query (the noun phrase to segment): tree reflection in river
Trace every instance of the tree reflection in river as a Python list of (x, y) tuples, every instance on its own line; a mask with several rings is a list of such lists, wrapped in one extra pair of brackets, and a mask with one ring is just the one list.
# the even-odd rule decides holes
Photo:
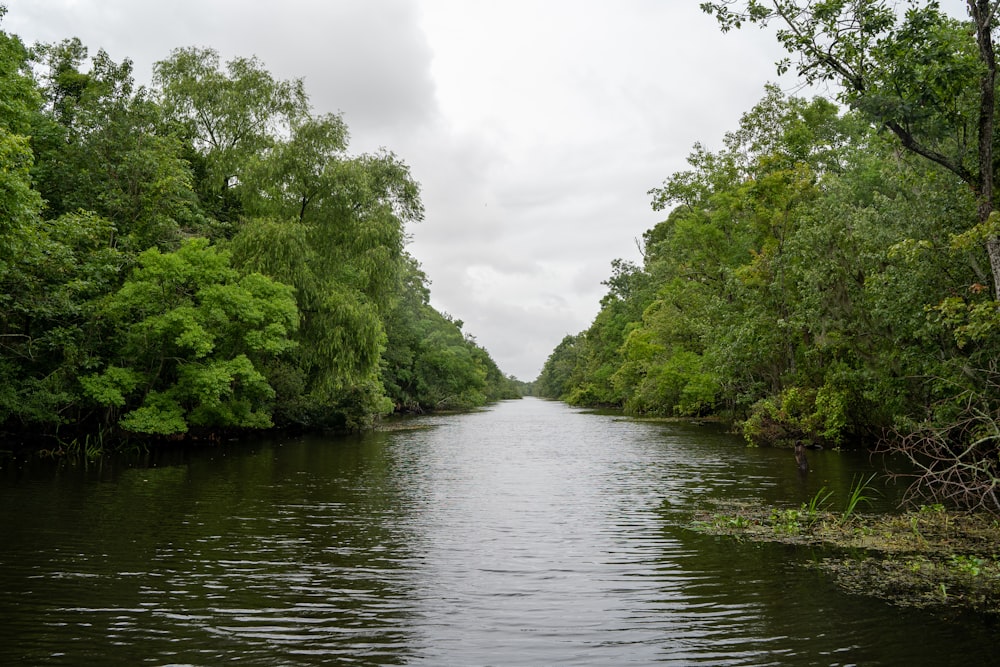
[(842, 498), (856, 475), (872, 466), (866, 455), (812, 451), (808, 477), (796, 476), (794, 459), (788, 451), (745, 448), (737, 438), (710, 427), (630, 421), (527, 398), (471, 414), (427, 418), (428, 428), (337, 439), (305, 438), (152, 456), (142, 468), (109, 459), (100, 469), (46, 464), (19, 467), (9, 460), (0, 472), (0, 535), (0, 664), (201, 664), (307, 665), (328, 663), (461, 665), (620, 664), (806, 665), (987, 663), (994, 647), (988, 625), (980, 619), (944, 619), (840, 593), (823, 574), (796, 564), (821, 554), (779, 545), (742, 544), (691, 533), (681, 526), (691, 510), (712, 498), (758, 499), (798, 505), (824, 485)]

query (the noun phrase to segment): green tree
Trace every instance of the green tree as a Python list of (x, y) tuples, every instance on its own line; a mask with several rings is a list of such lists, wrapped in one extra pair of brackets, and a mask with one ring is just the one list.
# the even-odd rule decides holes
[(407, 256), (403, 292), (386, 321), (387, 345), (383, 358), (381, 374), (383, 385), (398, 411), (420, 412), (437, 409), (465, 409), (482, 405), (488, 401), (519, 397), (511, 381), (502, 374), (489, 354), (470, 337), (462, 334), (460, 323), (440, 313), (430, 306), (426, 277), (412, 258)]
[[(974, 280), (976, 264), (947, 249), (957, 219), (973, 210), (957, 179), (935, 169), (918, 169), (904, 162), (853, 113), (843, 115), (827, 100), (788, 99), (773, 85), (759, 104), (743, 116), (739, 128), (725, 136), (723, 150), (711, 154), (698, 145), (689, 159), (690, 169), (673, 175), (652, 192), (656, 209), (673, 207), (665, 221), (645, 233), (643, 270), (616, 265), (601, 311), (589, 329), (574, 341), (571, 368), (563, 361), (561, 396), (577, 403), (596, 404), (613, 395), (629, 412), (649, 414), (699, 414), (723, 410), (736, 417), (760, 410), (772, 422), (785, 417), (768, 406), (795, 403), (798, 421), (781, 427), (837, 441), (861, 429), (891, 425), (893, 417), (921, 405), (902, 378), (942, 368), (915, 362), (940, 343), (942, 329), (924, 315), (958, 280)], [(944, 254), (915, 263), (910, 247), (944, 248)], [(892, 276), (893, 290), (920, 284), (902, 298), (880, 288)], [(886, 320), (870, 316), (881, 308)], [(608, 369), (614, 393), (607, 393)], [(551, 380), (554, 363), (543, 373)]]
[(581, 373), (581, 369), (582, 335), (566, 335), (548, 357), (538, 378), (535, 382), (537, 395), (548, 398), (562, 399), (567, 397), (569, 392), (574, 386)]
[(194, 194), (192, 176), (180, 141), (166, 131), (162, 114), (146, 89), (134, 85), (131, 61), (113, 62), (103, 50), (92, 59), (88, 73), (80, 72), (87, 58), (87, 49), (77, 40), (67, 40), (57, 45), (41, 45), (34, 50), (44, 69), (46, 113), (38, 120), (34, 145), (38, 156), (33, 173), (36, 185), (46, 201), (46, 215), (52, 217), (80, 210), (92, 211), (114, 222), (121, 245), (137, 252), (151, 246), (176, 246), (182, 229), (190, 232), (207, 226)]
[[(833, 81), (841, 86), (841, 99), (896, 136), (902, 147), (952, 172), (973, 190), (978, 203), (975, 234), (983, 241), (992, 271), (994, 299), (1000, 301), (1000, 235), (996, 227), (996, 161), (993, 154), (996, 141), (996, 65), (993, 30), (999, 4), (989, 0), (965, 0), (970, 21), (964, 24), (945, 15), (937, 1), (919, 2), (912, 0), (901, 18), (893, 2), (762, 0), (703, 2), (702, 9), (715, 15), (724, 31), (752, 22), (764, 25), (779, 22), (778, 40), (797, 60), (798, 73), (808, 82)], [(779, 71), (790, 68), (791, 59), (779, 63)]]
[[(15, 235), (35, 221), (42, 204), (40, 196), (31, 187), (30, 170), (34, 162), (29, 137), (34, 117), (41, 104), (41, 97), (31, 76), (27, 50), (17, 37), (0, 30), (0, 123), (0, 271), (4, 270), (4, 263), (10, 259)], [(6, 8), (0, 5), (0, 21), (6, 13)]]
[(16, 423), (37, 433), (81, 418), (78, 376), (91, 370), (101, 362), (105, 343), (94, 324), (99, 300), (118, 286), (120, 273), (129, 260), (113, 246), (114, 228), (110, 221), (89, 213), (74, 213), (52, 220), (40, 220), (16, 237), (14, 256), (0, 276), (0, 351), (0, 374), (4, 388), (0, 393), (0, 423)]
[(361, 429), (392, 408), (392, 402), (421, 407), (468, 407), (515, 394), (513, 382), (458, 324), (428, 306), (424, 281), (405, 252), (406, 225), (423, 217), (418, 187), (405, 164), (389, 151), (354, 156), (347, 152), (347, 129), (339, 115), (311, 115), (301, 80), (278, 81), (254, 58), (236, 58), (223, 66), (212, 49), (180, 49), (155, 66), (153, 91), (134, 84), (131, 60), (115, 62), (102, 50), (92, 57), (77, 38), (27, 50), (16, 37), (0, 32), (0, 426), (44, 435), (99, 426), (156, 436), (267, 427), (274, 422)]
[(167, 114), (181, 123), (194, 151), (191, 158), (195, 165), (202, 200), (213, 214), (225, 221), (233, 221), (239, 212), (239, 198), (233, 192), (254, 160), (271, 149), (277, 136), (287, 131), (295, 120), (307, 115), (308, 103), (302, 80), (277, 81), (256, 58), (233, 58), (223, 66), (215, 49), (188, 47), (174, 50), (169, 58), (154, 64), (154, 81)]
[[(400, 217), (420, 214), (419, 193), (406, 168), (388, 154), (346, 159), (322, 166), (331, 178), (327, 189), (318, 190), (302, 216), (296, 215), (292, 220), (256, 219), (246, 223), (231, 244), (239, 265), (294, 285), (302, 318), (298, 363), (304, 374), (304, 395), (315, 408), (298, 408), (298, 419), (314, 420), (323, 407), (352, 393), (365, 403), (344, 417), (347, 423), (362, 425), (368, 415), (386, 410), (378, 379), (380, 359), (386, 343), (383, 321), (389, 315), (400, 292), (405, 220)], [(273, 210), (275, 214), (289, 213), (278, 200)]]
[[(347, 155), (347, 130), (338, 116), (300, 117), (292, 124), (288, 138), (276, 141), (247, 169), (243, 205), (250, 216), (230, 243), (239, 265), (294, 285), (302, 318), (297, 366), (302, 372), (302, 402), (289, 407), (290, 419), (312, 421), (330, 416), (348, 426), (364, 426), (373, 416), (392, 408), (382, 393), (379, 371), (381, 357), (386, 345), (385, 323), (401, 293), (404, 258), (405, 225), (423, 217), (418, 187), (405, 164), (389, 152), (357, 156)], [(332, 403), (342, 407), (331, 412)]]
[(154, 248), (141, 253), (138, 266), (119, 291), (106, 300), (100, 311), (120, 346), (103, 370), (80, 378), (86, 398), (106, 409), (109, 421), (121, 413), (116, 424), (127, 431), (160, 435), (183, 434), (191, 428), (263, 428), (271, 426), (270, 409), (274, 391), (259, 368), (267, 361), (288, 353), (296, 345), (291, 338), (298, 326), (298, 316), (291, 288), (256, 273), (241, 275), (230, 266), (228, 254), (211, 247), (206, 239), (189, 239), (174, 253), (162, 253)]
[(286, 141), (279, 141), (264, 154), (260, 154), (252, 163), (245, 179), (251, 185), (243, 192), (247, 214), (254, 217), (267, 217), (305, 222), (314, 218), (314, 214), (323, 201), (337, 195), (342, 179), (342, 165), (347, 161), (348, 129), (339, 115), (325, 115), (320, 117), (304, 116), (291, 121), (291, 137)]

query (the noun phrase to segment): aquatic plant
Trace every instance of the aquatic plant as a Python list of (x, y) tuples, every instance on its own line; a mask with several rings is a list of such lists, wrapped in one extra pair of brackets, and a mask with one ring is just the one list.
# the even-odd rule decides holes
[(829, 500), (833, 494), (832, 490), (827, 490), (825, 486), (817, 491), (808, 503), (803, 503), (802, 507), (805, 512), (811, 526), (819, 519), (829, 504)]
[(873, 473), (867, 479), (857, 478), (852, 480), (851, 492), (849, 496), (847, 504), (840, 520), (841, 524), (847, 522), (854, 514), (859, 504), (864, 503), (870, 503), (872, 499), (867, 493), (870, 491), (870, 487), (876, 475)]
[(792, 535), (797, 535), (801, 533), (802, 527), (800, 521), (802, 517), (799, 509), (788, 509), (784, 510), (774, 509), (771, 513), (770, 519), (774, 532)]

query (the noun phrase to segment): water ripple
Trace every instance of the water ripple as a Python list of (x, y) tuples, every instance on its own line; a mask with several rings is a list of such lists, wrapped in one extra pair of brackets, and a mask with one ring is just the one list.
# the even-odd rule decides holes
[(0, 521), (0, 646), (0, 664), (67, 665), (214, 665), (234, 661), (247, 665), (849, 665), (935, 664), (945, 651), (957, 662), (985, 664), (994, 644), (988, 627), (893, 611), (870, 601), (845, 597), (817, 574), (794, 565), (799, 555), (783, 547), (759, 547), (697, 535), (679, 527), (685, 516), (712, 497), (798, 499), (821, 483), (833, 488), (855, 472), (832, 459), (816, 459), (816, 480), (797, 485), (791, 458), (766, 450), (746, 450), (730, 435), (682, 424), (638, 423), (529, 399), (474, 414), (432, 418), (435, 428), (336, 441), (304, 440), (193, 458), (177, 465), (122, 470), (114, 479), (91, 482), (62, 473), (36, 481), (0, 485), (0, 503), (11, 510)]

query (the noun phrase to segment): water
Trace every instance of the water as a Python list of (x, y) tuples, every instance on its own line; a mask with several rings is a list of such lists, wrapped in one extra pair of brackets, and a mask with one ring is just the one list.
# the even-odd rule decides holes
[(557, 403), (527, 399), (502, 403), (480, 413), (423, 419), (424, 428), (340, 439), (307, 438), (149, 456), (145, 462), (110, 460), (84, 468), (57, 463), (4, 465), (0, 478), (0, 664), (53, 665), (561, 665), (994, 665), (995, 628), (979, 617), (903, 610), (837, 590), (825, 575), (800, 563), (821, 553), (779, 545), (755, 545), (698, 535), (682, 528), (685, 517), (712, 497), (799, 504), (823, 485), (845, 499), (853, 478), (873, 467), (865, 455), (810, 453), (813, 471), (802, 480), (788, 451), (744, 448), (734, 436), (694, 425), (644, 423), (579, 411)]

